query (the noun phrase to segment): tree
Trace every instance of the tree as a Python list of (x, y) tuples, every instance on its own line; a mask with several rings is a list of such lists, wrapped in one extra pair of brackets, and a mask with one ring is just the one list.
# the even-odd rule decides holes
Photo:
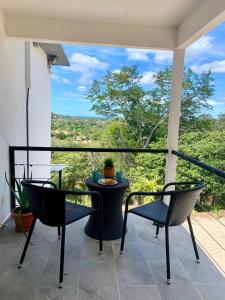
[[(212, 76), (210, 71), (199, 74), (194, 73), (190, 68), (184, 69), (184, 75), (182, 87), (181, 102), (181, 110), (180, 123), (181, 131), (187, 131), (198, 130), (210, 124), (212, 119), (209, 115), (203, 114), (203, 109), (210, 109), (211, 107), (208, 101), (214, 94), (214, 80)], [(154, 75), (154, 88), (150, 92), (150, 100), (157, 104), (158, 112), (161, 114), (168, 110), (170, 100), (171, 96), (171, 89), (172, 67), (166, 67)]]
[[(155, 139), (157, 130), (158, 134), (160, 128), (165, 136), (165, 125), (162, 131), (162, 126), (168, 115), (168, 110), (171, 93), (171, 78), (172, 74), (171, 67), (165, 67), (154, 76), (154, 87), (149, 90), (144, 89), (140, 82), (143, 76), (138, 73), (137, 66), (125, 66), (118, 72), (112, 72), (108, 71), (102, 80), (94, 80), (88, 93), (87, 97), (92, 103), (92, 110), (99, 114), (109, 118), (119, 120), (123, 122), (123, 126), (127, 127), (130, 137), (134, 139), (139, 147), (147, 147), (151, 141)], [(186, 69), (184, 73), (182, 99), (181, 128), (187, 129), (194, 126), (197, 127), (202, 123), (198, 121), (202, 113), (202, 108), (211, 108), (207, 101), (214, 93), (213, 79), (210, 72), (204, 72), (201, 74), (196, 74), (190, 69)], [(122, 142), (125, 143), (124, 136)]]
[(222, 114), (219, 114), (218, 118), (215, 123), (215, 129), (218, 130), (225, 130), (225, 113), (220, 113)]
[[(94, 80), (87, 97), (93, 104), (91, 109), (95, 111), (96, 113), (112, 119), (120, 120), (123, 122), (123, 126), (127, 127), (131, 138), (138, 142), (137, 146), (146, 147), (149, 143), (150, 138), (153, 134), (152, 131), (161, 118), (160, 114), (155, 113), (150, 101), (147, 101), (149, 92), (144, 90), (140, 83), (142, 76), (138, 74), (137, 67), (135, 66), (130, 67), (124, 66), (121, 71), (116, 73), (108, 71), (101, 81)], [(124, 137), (121, 136), (121, 146), (125, 142)]]

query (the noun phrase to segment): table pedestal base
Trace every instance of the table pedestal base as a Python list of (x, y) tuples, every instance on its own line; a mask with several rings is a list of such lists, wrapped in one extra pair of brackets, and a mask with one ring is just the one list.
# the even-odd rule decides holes
[[(122, 234), (123, 221), (122, 210), (122, 203), (126, 189), (129, 185), (129, 182), (127, 180), (123, 180), (123, 182), (113, 186), (102, 186), (96, 183), (92, 179), (88, 179), (86, 183), (90, 191), (97, 191), (101, 193), (103, 202), (103, 240), (113, 240), (121, 238)], [(84, 229), (86, 234), (92, 238), (99, 239), (99, 216), (98, 212), (97, 212), (89, 216), (89, 219)], [(99, 208), (99, 203), (98, 198), (93, 195), (91, 199), (93, 208)]]
[[(122, 234), (123, 221), (122, 212), (119, 216), (118, 214), (114, 220), (110, 219), (105, 219), (103, 214), (103, 240), (113, 240), (121, 238)], [(95, 215), (91, 215), (84, 229), (85, 233), (90, 237), (95, 239), (99, 239), (99, 218), (97, 214)]]

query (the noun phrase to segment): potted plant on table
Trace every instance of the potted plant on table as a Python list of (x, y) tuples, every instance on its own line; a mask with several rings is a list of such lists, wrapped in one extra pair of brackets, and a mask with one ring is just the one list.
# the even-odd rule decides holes
[(15, 197), (18, 203), (18, 206), (14, 208), (12, 212), (12, 216), (15, 221), (15, 230), (21, 232), (25, 232), (30, 230), (32, 224), (33, 218), (33, 217), (26, 194), (24, 193), (22, 185), (20, 180), (14, 178), (16, 186), (16, 190), (13, 189), (8, 180), (6, 175), (5, 173), (5, 178), (8, 185), (11, 191)]
[(106, 160), (105, 158), (104, 165), (104, 177), (107, 178), (113, 178), (115, 175), (115, 169), (113, 160), (111, 158), (107, 158)]

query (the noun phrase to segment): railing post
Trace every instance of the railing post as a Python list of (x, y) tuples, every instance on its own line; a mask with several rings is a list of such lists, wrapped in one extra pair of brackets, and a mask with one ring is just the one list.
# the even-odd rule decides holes
[[(9, 176), (10, 184), (13, 190), (15, 190), (15, 151), (13, 147), (9, 147), (9, 172), (10, 172)], [(11, 210), (13, 210), (15, 208), (16, 204), (15, 197), (13, 193), (11, 191), (10, 202)]]

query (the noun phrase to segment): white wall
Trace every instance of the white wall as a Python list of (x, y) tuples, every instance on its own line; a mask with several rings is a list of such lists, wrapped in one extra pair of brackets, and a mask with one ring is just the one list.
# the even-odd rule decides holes
[[(31, 42), (30, 47), (31, 65), (30, 63), (31, 77), (31, 84), (29, 100), (29, 142), (30, 146), (51, 146), (51, 132), (50, 134), (51, 126), (51, 112), (50, 99), (51, 95), (50, 80), (50, 75), (47, 66), (47, 60), (46, 55), (41, 48), (35, 48)], [(7, 51), (8, 95), (9, 102), (8, 104), (10, 108), (7, 112), (7, 126), (13, 134), (9, 136), (9, 144), (18, 146), (22, 145), (26, 145), (26, 121), (26, 92), (25, 83), (25, 45), (24, 41), (6, 39)], [(50, 158), (50, 153), (42, 152), (30, 152), (30, 164), (49, 164)], [(39, 178), (49, 177), (49, 168), (39, 166), (41, 167), (32, 167), (32, 177)], [(17, 151), (15, 157), (16, 163), (25, 164), (26, 162), (26, 153), (24, 152)], [(18, 177), (22, 175), (24, 166), (16, 167)]]
[[(29, 114), (30, 142), (30, 146), (51, 146), (51, 82), (50, 75), (49, 71), (47, 67), (47, 59), (46, 55), (42, 49), (33, 47), (31, 43), (31, 87), (30, 91)], [(30, 152), (30, 162), (34, 164), (49, 164), (50, 160), (50, 152)], [(40, 167), (33, 168), (33, 175), (38, 178), (47, 177), (49, 178), (49, 167)]]
[(4, 125), (6, 119), (5, 112), (7, 108), (7, 90), (6, 86), (7, 82), (6, 73), (6, 39), (4, 33), (4, 16), (0, 8), (0, 146), (0, 203), (0, 224), (4, 221), (8, 215), (9, 211), (9, 193), (5, 183), (4, 174), (5, 170), (8, 170), (8, 145), (7, 134), (6, 129)]
[[(25, 42), (21, 40), (10, 40), (5, 38), (4, 33), (4, 18), (0, 14), (0, 108), (0, 165), (0, 224), (10, 215), (9, 191), (4, 178), (4, 172), (8, 172), (9, 165), (8, 152), (9, 145), (18, 145), (16, 146), (26, 145), (26, 100), (25, 77)], [(29, 106), (30, 122), (30, 146), (51, 146), (50, 134), (51, 126), (50, 87), (50, 75), (47, 68), (46, 55), (40, 48), (34, 48), (31, 43), (31, 85)], [(39, 153), (35, 152), (30, 154), (30, 163), (34, 163), (42, 164), (50, 162), (50, 153)], [(49, 168), (33, 169), (33, 177), (49, 177)], [(16, 154), (16, 163), (26, 163), (26, 154), (21, 152)]]

